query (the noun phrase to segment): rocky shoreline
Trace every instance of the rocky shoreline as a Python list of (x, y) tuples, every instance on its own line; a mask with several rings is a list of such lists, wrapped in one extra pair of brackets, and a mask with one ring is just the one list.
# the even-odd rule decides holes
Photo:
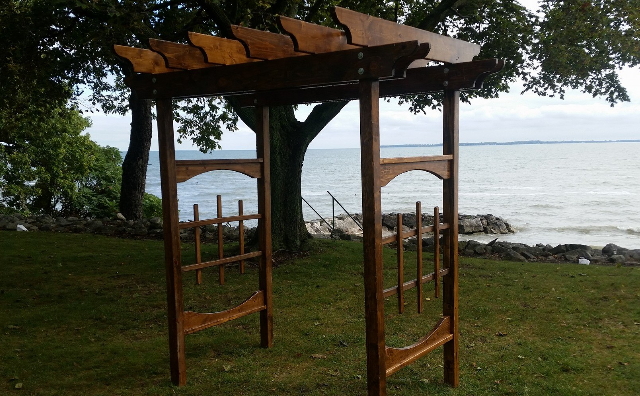
[[(499, 241), (499, 234), (515, 233), (513, 227), (499, 217), (488, 214), (475, 216), (459, 215), (459, 234), (471, 235), (479, 233), (497, 235), (496, 239), (486, 244), (472, 240), (459, 242), (459, 253), (465, 256), (507, 260), (518, 262), (548, 262), (587, 263), (605, 265), (640, 265), (640, 249), (628, 249), (609, 243), (602, 249), (580, 244), (562, 244), (555, 246), (539, 244), (532, 246), (524, 244)], [(88, 233), (128, 238), (151, 239), (162, 239), (162, 219), (158, 217), (136, 221), (119, 218), (89, 219), (40, 216), (27, 217), (19, 214), (0, 215), (0, 230), (42, 231), (76, 233)], [(356, 239), (362, 238), (362, 233), (356, 222), (346, 215), (340, 215), (335, 218), (335, 229), (333, 230), (321, 220), (307, 221), (307, 229), (311, 235), (317, 238)], [(395, 213), (383, 215), (383, 236), (394, 234), (397, 227), (397, 217)], [(217, 237), (217, 226), (212, 225), (202, 227), (202, 238), (214, 241)], [(408, 230), (416, 227), (415, 213), (403, 214), (403, 229)], [(228, 240), (237, 240), (239, 228), (223, 225), (224, 238)], [(424, 236), (421, 242), (424, 250), (433, 252), (434, 241), (433, 236)], [(416, 237), (405, 240), (405, 250), (415, 250), (417, 245)], [(181, 239), (188, 240), (193, 239), (193, 229), (185, 229), (181, 231)], [(425, 214), (422, 219), (424, 225), (433, 224), (433, 217)], [(255, 232), (255, 228), (246, 228), (245, 235), (250, 239)], [(362, 222), (361, 215), (354, 215), (355, 220)]]

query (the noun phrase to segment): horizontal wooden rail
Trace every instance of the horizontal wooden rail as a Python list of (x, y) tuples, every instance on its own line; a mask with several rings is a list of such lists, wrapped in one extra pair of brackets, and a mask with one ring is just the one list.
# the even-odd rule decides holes
[(203, 173), (216, 170), (227, 170), (239, 172), (253, 178), (260, 178), (262, 174), (262, 165), (263, 160), (261, 158), (257, 159), (218, 159), (196, 160), (176, 160), (176, 176), (178, 184)]
[(188, 311), (184, 311), (184, 330), (185, 334), (189, 334), (233, 320), (249, 314), (261, 311), (266, 309), (264, 295), (264, 291), (256, 291), (251, 297), (236, 307), (224, 311), (213, 313), (199, 313)]
[(448, 179), (451, 175), (451, 167), (452, 155), (441, 155), (439, 156), (409, 157), (399, 158), (387, 158), (381, 159), (380, 180), (381, 186), (386, 186), (392, 180), (399, 175), (406, 172), (414, 170), (420, 170), (428, 172), (441, 179)]
[(204, 268), (226, 264), (240, 261), (251, 258), (258, 257), (262, 255), (262, 251), (253, 252), (240, 255), (232, 256), (224, 258), (211, 261), (205, 262), (184, 266), (182, 268), (183, 272), (191, 271)]
[[(383, 245), (395, 242), (398, 234), (394, 234), (383, 238), (381, 241)], [(402, 238), (404, 239), (418, 235), (416, 229), (404, 232), (402, 232)], [(434, 226), (427, 226), (422, 228), (422, 234), (426, 233), (430, 233), (434, 231)], [(449, 224), (445, 223), (440, 223), (439, 230), (449, 229)]]
[(453, 334), (451, 334), (451, 320), (449, 316), (444, 316), (426, 337), (424, 337), (416, 343), (410, 346), (403, 348), (393, 348), (385, 347), (386, 357), (386, 375), (388, 376), (396, 372), (403, 367), (411, 363), (449, 341), (453, 339)]
[(258, 219), (262, 218), (262, 214), (252, 214), (248, 215), (241, 215), (216, 218), (194, 221), (183, 222), (179, 223), (179, 229), (193, 228), (198, 227), (209, 225), (231, 222)]
[[(393, 286), (383, 290), (383, 297), (386, 298), (394, 295), (398, 293), (398, 286)], [(417, 286), (416, 279), (414, 279), (403, 283), (402, 290), (405, 291), (413, 288)], [(428, 273), (430, 274), (423, 275), (421, 279), (421, 283), (426, 283), (434, 280), (434, 273)], [(445, 276), (449, 273), (449, 269), (441, 269), (439, 273), (440, 277)]]

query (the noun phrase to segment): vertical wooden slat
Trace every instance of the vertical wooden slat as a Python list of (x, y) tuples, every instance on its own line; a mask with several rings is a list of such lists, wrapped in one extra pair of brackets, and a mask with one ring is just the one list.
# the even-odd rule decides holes
[(369, 396), (381, 396), (386, 395), (386, 365), (384, 323), (383, 277), (381, 232), (382, 228), (381, 217), (380, 152), (379, 119), (379, 82), (375, 80), (361, 80), (359, 84), (362, 193), (364, 268), (365, 308), (367, 363), (367, 384)]
[(458, 322), (459, 318), (458, 311), (458, 188), (459, 132), (459, 91), (446, 91), (443, 103), (443, 155), (453, 155), (451, 162), (451, 178), (444, 180), (443, 207), (444, 217), (449, 226), (446, 235), (445, 254), (446, 260), (443, 264), (450, 270), (443, 280), (443, 314), (450, 317), (451, 329), (454, 338), (444, 345), (444, 381), (454, 387), (459, 387), (459, 329)]
[(422, 282), (423, 266), (423, 259), (422, 236), (422, 219), (421, 202), (417, 200), (416, 205), (416, 222), (417, 232), (416, 239), (417, 237), (416, 264), (417, 294), (417, 312), (422, 313), (424, 309), (423, 286)]
[(440, 275), (439, 277), (440, 269), (440, 232), (439, 209), (436, 205), (434, 208), (434, 222), (433, 226), (434, 240), (434, 280), (435, 298), (439, 298), (440, 290)]
[(159, 149), (163, 214), (163, 228), (167, 293), (170, 363), (171, 379), (174, 384), (182, 386), (186, 384), (186, 366), (185, 359), (183, 299), (181, 261), (177, 190), (173, 120), (173, 116), (171, 99), (157, 100), (157, 118)]
[[(239, 250), (240, 250), (239, 254), (242, 255), (244, 254), (244, 221), (240, 219), (239, 224)], [(241, 216), (243, 215), (243, 200), (238, 200), (238, 215)], [(243, 274), (245, 273), (245, 261), (241, 259), (240, 264), (240, 273)]]
[(262, 177), (258, 179), (258, 211), (262, 216), (259, 221), (260, 243), (260, 248), (262, 252), (260, 265), (259, 284), (260, 289), (264, 294), (266, 309), (260, 312), (261, 334), (261, 345), (264, 347), (273, 347), (273, 314), (272, 291), (272, 256), (271, 195), (270, 172), (270, 145), (269, 122), (269, 108), (262, 106), (257, 108), (256, 121), (257, 121), (256, 132), (256, 137), (257, 157), (263, 159), (262, 166)]
[[(224, 258), (224, 241), (223, 228), (224, 228), (222, 223), (220, 223), (217, 228), (218, 238), (218, 258), (220, 259)], [(223, 218), (222, 207), (222, 199), (221, 195), (217, 195), (217, 218)], [(218, 266), (219, 270), (219, 284), (223, 286), (225, 282), (224, 273), (224, 264)]]
[[(195, 250), (195, 256), (196, 264), (201, 263), (201, 230), (199, 226), (194, 228), (194, 236), (195, 244), (194, 242)], [(202, 284), (202, 269), (196, 269), (196, 284)], [(199, 221), (199, 208), (198, 204), (193, 204), (194, 217), (194, 221)]]
[(398, 309), (399, 313), (404, 313), (404, 290), (403, 286), (404, 282), (404, 261), (403, 252), (402, 221), (402, 214), (398, 212), (397, 217), (397, 231), (396, 235), (397, 255), (397, 285), (398, 305)]

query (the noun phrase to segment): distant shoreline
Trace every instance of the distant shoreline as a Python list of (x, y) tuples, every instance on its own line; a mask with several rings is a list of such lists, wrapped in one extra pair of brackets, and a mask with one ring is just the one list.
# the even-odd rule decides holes
[[(574, 140), (566, 141), (552, 141), (530, 140), (528, 141), (495, 142), (460, 143), (458, 144), (461, 146), (498, 146), (519, 145), (542, 144), (560, 144), (583, 143), (640, 143), (640, 140), (598, 140), (578, 141)], [(381, 148), (391, 148), (414, 147), (439, 147), (443, 145), (440, 142), (435, 144), (412, 144), (390, 145), (381, 145)]]

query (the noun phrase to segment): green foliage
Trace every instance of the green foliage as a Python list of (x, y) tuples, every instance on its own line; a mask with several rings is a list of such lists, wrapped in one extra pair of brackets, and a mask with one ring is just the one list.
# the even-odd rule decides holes
[(53, 110), (48, 119), (41, 119), (36, 122), (27, 122), (20, 125), (21, 129), (33, 128), (28, 132), (18, 134), (12, 144), (0, 145), (0, 189), (2, 196), (0, 200), (5, 207), (25, 213), (88, 216), (112, 216), (116, 211), (119, 194), (121, 157), (117, 149), (110, 147), (101, 147), (80, 133), (91, 124), (74, 109), (63, 107)]
[(145, 218), (160, 217), (162, 216), (162, 202), (161, 198), (149, 193), (145, 193), (143, 197), (143, 215)]

